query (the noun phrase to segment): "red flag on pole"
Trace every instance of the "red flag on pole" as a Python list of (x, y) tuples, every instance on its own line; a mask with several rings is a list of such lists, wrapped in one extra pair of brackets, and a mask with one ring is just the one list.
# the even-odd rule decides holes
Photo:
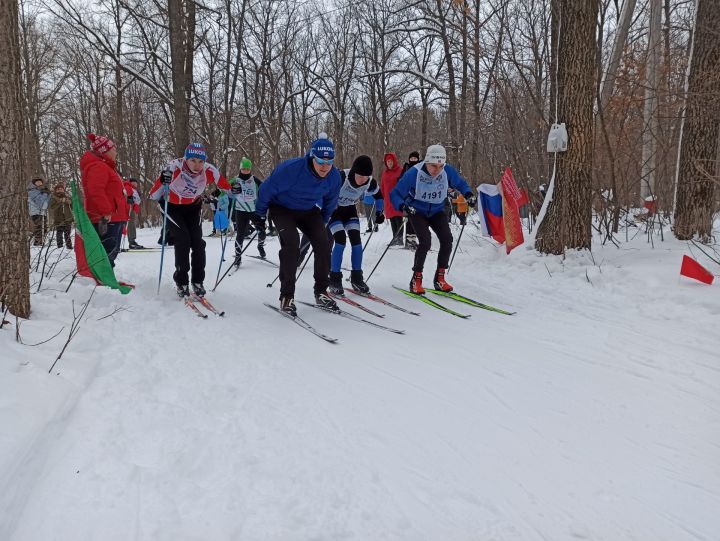
[(684, 254), (681, 266), (680, 274), (689, 278), (694, 279), (707, 284), (712, 284), (714, 280), (713, 274), (706, 269), (695, 260)]

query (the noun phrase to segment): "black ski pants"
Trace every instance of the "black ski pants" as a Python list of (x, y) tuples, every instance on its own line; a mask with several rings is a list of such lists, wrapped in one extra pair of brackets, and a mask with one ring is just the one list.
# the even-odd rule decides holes
[(202, 207), (201, 198), (193, 203), (184, 205), (168, 203), (168, 217), (167, 221), (168, 231), (174, 238), (175, 271), (173, 277), (176, 284), (181, 285), (189, 285), (189, 272), (191, 271), (192, 283), (202, 283), (205, 277), (206, 255), (205, 248), (206, 244), (203, 239), (201, 223), (201, 213)]
[(309, 210), (295, 210), (273, 205), (269, 208), (275, 226), (278, 231), (281, 248), (279, 252), (280, 265), (281, 297), (294, 297), (296, 273), (298, 266), (300, 247), (300, 237), (298, 229), (308, 238), (314, 252), (314, 294), (325, 293), (329, 285), (330, 245), (327, 232), (319, 208), (315, 207)]
[(422, 272), (427, 254), (431, 246), (431, 239), (430, 228), (434, 231), (440, 242), (440, 247), (438, 255), (437, 264), (437, 268), (447, 268), (448, 266), (453, 244), (453, 237), (449, 225), (448, 218), (444, 211), (436, 213), (429, 217), (422, 214), (416, 214), (409, 217), (409, 222), (412, 223), (415, 233), (418, 239), (418, 244), (415, 254), (413, 271), (418, 272)]
[(259, 217), (255, 212), (238, 210), (237, 209), (233, 212), (235, 219), (236, 236), (235, 241), (235, 253), (237, 257), (242, 251), (243, 243), (249, 223), (252, 222), (258, 233), (257, 237), (258, 241), (258, 246), (264, 246), (266, 238), (266, 232)]

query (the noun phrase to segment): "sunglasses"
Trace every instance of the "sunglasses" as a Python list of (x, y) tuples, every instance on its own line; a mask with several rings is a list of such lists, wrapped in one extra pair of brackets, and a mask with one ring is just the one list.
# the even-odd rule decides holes
[(315, 160), (318, 165), (323, 165), (327, 164), (332, 165), (334, 161), (334, 159), (323, 159), (313, 155), (314, 160)]

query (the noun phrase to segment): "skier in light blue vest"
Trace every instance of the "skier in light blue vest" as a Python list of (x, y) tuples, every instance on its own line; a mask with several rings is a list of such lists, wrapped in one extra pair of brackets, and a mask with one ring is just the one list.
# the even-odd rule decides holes
[(363, 294), (368, 294), (370, 290), (363, 278), (362, 264), (363, 252), (360, 230), (360, 223), (356, 207), (356, 203), (367, 195), (373, 197), (375, 213), (375, 223), (381, 224), (384, 220), (383, 207), (383, 198), (378, 181), (372, 177), (373, 165), (370, 157), (361, 154), (354, 161), (351, 168), (340, 172), (343, 183), (340, 189), (337, 207), (330, 218), (328, 228), (333, 236), (334, 243), (331, 255), (330, 292), (339, 295), (344, 295), (341, 267), (345, 247), (348, 237), (351, 245), (351, 263), (352, 267), (350, 281), (353, 289)]
[(244, 240), (250, 221), (256, 229), (258, 241), (257, 247), (260, 258), (266, 258), (266, 253), (264, 247), (266, 236), (265, 224), (255, 212), (258, 194), (262, 181), (251, 173), (252, 163), (248, 157), (242, 157), (240, 165), (240, 174), (230, 180), (232, 197), (234, 198), (234, 214), (236, 231), (235, 248), (235, 259), (233, 264), (238, 267), (241, 263), (241, 254)]
[(469, 205), (474, 206), (476, 199), (469, 185), (456, 169), (446, 163), (446, 149), (440, 145), (431, 145), (427, 150), (424, 161), (408, 169), (389, 195), (393, 206), (404, 213), (412, 224), (418, 237), (418, 247), (415, 254), (412, 278), (410, 284), (410, 291), (419, 294), (425, 293), (422, 283), (424, 263), (431, 244), (430, 228), (434, 231), (440, 242), (436, 271), (434, 277), (434, 288), (448, 292), (453, 290), (452, 286), (446, 282), (445, 275), (452, 249), (453, 239), (449, 226), (448, 218), (444, 209), (449, 187), (464, 195)]

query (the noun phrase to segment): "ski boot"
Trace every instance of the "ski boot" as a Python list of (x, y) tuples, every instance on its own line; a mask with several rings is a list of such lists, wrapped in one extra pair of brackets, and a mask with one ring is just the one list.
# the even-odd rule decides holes
[(176, 284), (176, 290), (177, 294), (180, 299), (184, 299), (189, 298), (190, 294), (189, 287), (186, 283), (186, 285)]
[(315, 294), (316, 305), (328, 311), (336, 312), (340, 312), (340, 310), (336, 303), (332, 298), (328, 296), (326, 292)]
[(297, 314), (295, 303), (293, 297), (280, 297), (280, 311), (294, 318)]
[(258, 245), (258, 253), (261, 258), (264, 259), (266, 258), (266, 252), (263, 245), (259, 244)]
[(448, 292), (452, 292), (453, 288), (445, 279), (446, 268), (437, 268), (434, 278), (434, 288), (441, 291)]
[(363, 278), (363, 270), (352, 270), (350, 280), (352, 288), (356, 291), (362, 294), (366, 295), (370, 293), (370, 290)]
[(344, 291), (342, 283), (343, 276), (342, 272), (333, 272), (331, 271), (329, 275), (330, 283), (329, 287), (330, 293), (337, 295), (344, 295)]
[(145, 247), (141, 245), (140, 245), (136, 242), (131, 242), (129, 245), (129, 249), (133, 249), (138, 250), (145, 249)]
[(204, 297), (206, 293), (206, 291), (202, 283), (193, 283), (192, 285), (193, 293), (198, 297)]
[(241, 265), (242, 259), (241, 260), (241, 255), (237, 254), (234, 259), (233, 264), (234, 267), (237, 268)]
[(417, 236), (415, 235), (407, 235), (406, 238), (405, 244), (405, 248), (414, 251), (417, 249), (418, 245)]
[(414, 272), (410, 282), (409, 289), (412, 292), (420, 295), (425, 294), (425, 290), (422, 284), (423, 275), (422, 272)]

